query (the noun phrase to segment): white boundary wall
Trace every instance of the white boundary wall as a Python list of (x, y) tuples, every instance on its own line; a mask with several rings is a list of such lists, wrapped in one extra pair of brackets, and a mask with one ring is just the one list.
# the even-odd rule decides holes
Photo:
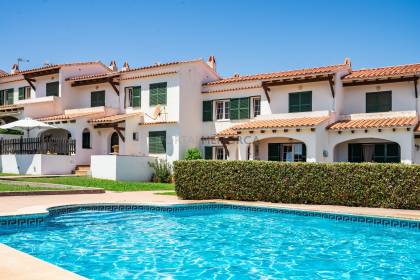
[(0, 155), (0, 166), (2, 174), (3, 173), (28, 174), (33, 175), (56, 175), (71, 174), (74, 169), (76, 165), (74, 156), (62, 155), (55, 155), (35, 154), (30, 155)]
[(149, 162), (153, 161), (155, 157), (141, 156), (115, 155), (91, 155), (91, 174), (93, 178), (128, 181), (142, 181), (146, 182), (150, 181), (153, 173), (153, 169), (149, 166)]

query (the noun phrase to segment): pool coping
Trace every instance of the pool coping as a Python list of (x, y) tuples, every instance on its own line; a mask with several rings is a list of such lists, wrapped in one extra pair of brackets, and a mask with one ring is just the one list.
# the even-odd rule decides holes
[[(385, 221), (394, 221), (417, 224), (416, 229), (420, 229), (420, 218), (416, 217), (410, 218), (404, 218), (386, 215), (360, 214), (349, 213), (337, 211), (325, 211), (313, 209), (304, 209), (297, 207), (292, 207), (278, 204), (219, 200), (211, 201), (182, 201), (166, 203), (142, 203), (128, 202), (122, 203), (118, 202), (106, 203), (81, 203), (63, 204), (47, 207), (30, 214), (4, 215), (0, 215), (0, 221), (6, 218), (19, 218), (26, 217), (34, 219), (35, 223), (37, 218), (47, 218), (54, 211), (62, 209), (89, 207), (101, 207), (136, 206), (141, 207), (168, 208), (181, 207), (185, 206), (189, 208), (196, 206), (211, 205), (229, 205), (235, 207), (245, 207), (251, 209), (265, 209), (269, 212), (273, 211), (282, 213), (289, 211), (294, 213), (285, 213), (303, 216), (313, 216), (335, 220), (341, 222), (358, 222), (358, 218), (366, 219), (363, 222), (374, 225), (380, 224), (374, 222), (375, 219)], [(12, 256), (12, 261), (4, 263), (0, 263), (0, 275), (4, 275), (5, 272), (12, 276), (8, 278), (1, 278), (14, 280), (25, 279), (63, 279), (74, 280), (87, 279), (82, 276), (50, 263), (44, 261), (33, 256), (17, 250), (4, 244), (0, 243), (0, 255)], [(26, 261), (31, 268), (30, 272), (22, 268), (22, 259)], [(46, 278), (44, 273), (55, 275), (55, 278)], [(349, 218), (343, 221), (343, 217)], [(371, 222), (365, 221), (370, 218)], [(354, 218), (357, 220), (350, 220)]]

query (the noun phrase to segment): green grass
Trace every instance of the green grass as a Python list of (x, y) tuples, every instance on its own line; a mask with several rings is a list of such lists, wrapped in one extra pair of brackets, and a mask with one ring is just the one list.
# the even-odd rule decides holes
[(29, 185), (16, 185), (4, 184), (0, 184), (0, 192), (14, 192), (31, 191), (50, 190), (63, 190), (63, 188), (56, 188), (38, 187), (33, 187)]
[(51, 177), (49, 178), (22, 178), (18, 179), (19, 181), (36, 182), (59, 184), (70, 185), (74, 186), (91, 187), (102, 188), (106, 190), (113, 191), (121, 192), (134, 191), (144, 191), (165, 190), (174, 191), (174, 184), (162, 183), (136, 182), (117, 181), (101, 179), (96, 179), (89, 177)]
[(23, 175), (11, 173), (0, 173), (0, 177), (3, 176), (25, 176)]
[(172, 191), (168, 191), (166, 192), (159, 192), (154, 194), (159, 195), (171, 195), (176, 196), (177, 195), (176, 192)]

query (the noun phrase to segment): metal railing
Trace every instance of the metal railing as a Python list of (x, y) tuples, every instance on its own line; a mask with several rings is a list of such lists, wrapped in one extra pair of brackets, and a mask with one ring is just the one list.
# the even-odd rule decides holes
[(75, 154), (76, 150), (76, 140), (71, 139), (57, 138), (44, 139), (40, 138), (22, 138), (10, 139), (5, 139), (7, 140), (0, 139), (0, 155), (11, 154), (48, 154), (67, 155), (71, 155)]

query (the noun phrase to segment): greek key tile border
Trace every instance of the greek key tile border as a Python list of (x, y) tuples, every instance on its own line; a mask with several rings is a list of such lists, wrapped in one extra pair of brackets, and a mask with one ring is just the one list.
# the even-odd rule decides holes
[(185, 215), (206, 212), (213, 213), (219, 210), (238, 210), (250, 212), (256, 212), (277, 213), (291, 215), (310, 217), (314, 217), (332, 220), (340, 222), (351, 222), (362, 223), (375, 226), (394, 227), (408, 229), (420, 230), (420, 221), (412, 220), (405, 220), (393, 218), (362, 216), (334, 213), (308, 211), (267, 207), (253, 206), (247, 206), (234, 204), (212, 203), (195, 203), (193, 204), (182, 204), (166, 206), (131, 204), (100, 204), (78, 205), (69, 205), (49, 208), (49, 214), (42, 214), (0, 217), (0, 228), (16, 228), (36, 226), (42, 225), (52, 217), (68, 213), (80, 211), (147, 211), (162, 212)]

